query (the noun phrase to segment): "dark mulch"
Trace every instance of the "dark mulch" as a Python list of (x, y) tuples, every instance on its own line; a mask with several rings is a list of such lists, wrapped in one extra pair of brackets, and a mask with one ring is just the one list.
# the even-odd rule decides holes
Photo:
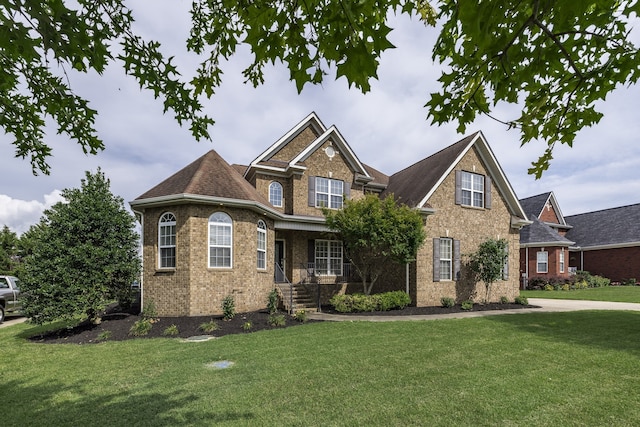
[[(66, 343), (85, 344), (132, 339), (141, 339), (167, 337), (164, 333), (167, 328), (175, 324), (179, 333), (170, 337), (175, 338), (186, 338), (203, 335), (212, 335), (218, 337), (226, 335), (251, 332), (297, 326), (303, 324), (285, 313), (286, 326), (272, 326), (269, 322), (269, 315), (266, 310), (237, 314), (233, 319), (226, 321), (220, 316), (174, 317), (159, 318), (154, 322), (150, 332), (141, 338), (130, 335), (130, 330), (136, 321), (141, 320), (141, 316), (123, 311), (114, 306), (104, 315), (100, 324), (96, 325), (84, 323), (72, 328), (59, 329), (31, 337), (31, 341), (46, 343)], [(386, 316), (409, 315), (424, 315), (463, 312), (459, 304), (451, 308), (437, 307), (408, 307), (404, 309), (384, 312), (353, 313), (349, 314), (335, 312), (329, 306), (321, 308), (323, 312), (348, 316), (353, 315)], [(515, 304), (475, 304), (472, 311), (497, 310), (530, 308), (535, 306)], [(219, 328), (207, 334), (200, 329), (201, 324), (215, 320)], [(251, 328), (245, 331), (244, 324), (251, 322)], [(308, 323), (318, 321), (308, 320)]]

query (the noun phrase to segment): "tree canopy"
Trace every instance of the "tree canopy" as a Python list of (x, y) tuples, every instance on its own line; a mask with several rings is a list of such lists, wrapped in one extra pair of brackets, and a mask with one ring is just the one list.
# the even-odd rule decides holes
[(489, 302), (492, 284), (503, 276), (505, 265), (508, 259), (508, 242), (504, 239), (488, 239), (481, 243), (476, 251), (469, 256), (469, 266), (471, 270), (476, 276), (476, 278), (484, 282), (486, 291), (485, 298), (485, 302)]
[(375, 195), (367, 195), (361, 199), (351, 200), (346, 200), (342, 210), (324, 210), (327, 225), (339, 233), (346, 251), (346, 256), (358, 273), (362, 281), (364, 294), (369, 295), (376, 281), (384, 270), (388, 268), (389, 261), (405, 264), (416, 259), (417, 253), (425, 238), (423, 227), (423, 221), (419, 213), (404, 205), (398, 205), (391, 196), (381, 199)]
[(453, 0), (440, 0), (431, 4), (426, 0), (309, 0), (298, 2), (283, 0), (193, 0), (191, 8), (192, 26), (185, 48), (202, 58), (195, 76), (182, 77), (171, 56), (164, 55), (159, 42), (146, 39), (133, 30), (134, 15), (122, 0), (11, 0), (0, 3), (0, 126), (13, 137), (17, 156), (30, 159), (33, 173), (48, 173), (51, 148), (44, 141), (45, 120), (52, 119), (59, 131), (79, 143), (85, 152), (95, 154), (105, 147), (95, 128), (96, 111), (90, 107), (89, 100), (75, 94), (68, 77), (71, 72), (103, 72), (109, 63), (117, 60), (129, 75), (163, 101), (165, 112), (171, 111), (178, 122), (189, 126), (195, 139), (208, 138), (213, 119), (203, 113), (202, 97), (212, 97), (222, 80), (221, 62), (235, 54), (239, 46), (248, 44), (254, 58), (242, 74), (254, 86), (264, 82), (264, 66), (283, 62), (299, 92), (308, 83), (319, 84), (328, 76), (345, 77), (349, 84), (366, 93), (376, 75), (382, 52), (393, 47), (388, 37), (392, 29), (388, 24), (393, 13), (409, 14), (442, 29), (433, 51), (433, 57), (446, 68), (441, 77), (442, 91), (432, 94), (426, 105), (434, 124), (457, 120), (462, 133), (478, 114), (491, 114), (500, 103), (515, 104), (522, 112), (520, 117), (499, 119), (508, 126), (520, 129), (522, 144), (535, 140), (546, 140), (548, 149), (529, 171), (538, 176), (548, 167), (556, 142), (572, 145), (578, 130), (597, 123), (602, 116), (594, 106), (617, 86), (636, 83), (639, 73), (638, 49), (627, 39), (631, 19), (637, 17), (640, 7), (637, 0), (615, 0), (564, 1), (530, 0), (521, 2)]
[(37, 324), (58, 320), (82, 318), (95, 321), (106, 306), (113, 301), (127, 302), (130, 297), (132, 283), (137, 280), (140, 270), (140, 260), (138, 256), (138, 236), (135, 230), (135, 218), (125, 210), (122, 199), (113, 195), (109, 189), (109, 182), (99, 169), (94, 175), (88, 172), (79, 189), (66, 189), (61, 193), (66, 202), (59, 202), (45, 212), (40, 223), (32, 227), (23, 237), (28, 240), (28, 250), (21, 268), (21, 289), (24, 294), (24, 314)]

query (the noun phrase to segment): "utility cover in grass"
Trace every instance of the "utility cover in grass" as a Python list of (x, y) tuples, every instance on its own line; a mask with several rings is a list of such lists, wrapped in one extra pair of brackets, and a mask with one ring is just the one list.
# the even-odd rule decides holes
[(222, 360), (224, 361), (218, 361), (207, 364), (205, 366), (209, 368), (220, 369), (225, 369), (229, 368), (234, 365), (234, 362), (226, 360)]

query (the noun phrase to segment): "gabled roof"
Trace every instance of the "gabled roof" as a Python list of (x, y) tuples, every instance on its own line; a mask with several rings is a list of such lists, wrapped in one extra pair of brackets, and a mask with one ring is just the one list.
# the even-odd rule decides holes
[(254, 187), (247, 181), (243, 177), (237, 170), (232, 167), (213, 150), (211, 150), (190, 164), (163, 181), (134, 200), (131, 205), (140, 205), (142, 201), (175, 199), (179, 196), (203, 196), (216, 199), (232, 199), (255, 202), (269, 206), (268, 201), (258, 193)]
[(526, 222), (526, 216), (512, 187), (482, 133), (478, 132), (468, 136), (448, 147), (392, 175), (389, 179), (389, 184), (383, 195), (394, 193), (395, 198), (411, 207), (426, 209), (430, 208), (427, 202), (447, 176), (451, 173), (466, 154), (475, 146), (494, 184), (498, 189), (506, 202), (511, 214)]
[(633, 246), (640, 245), (640, 204), (624, 206), (575, 215), (565, 217), (568, 224), (574, 226), (565, 236), (573, 241), (582, 249), (594, 249)]
[(564, 237), (551, 227), (538, 219), (538, 218), (534, 216), (529, 219), (533, 222), (520, 230), (520, 241), (521, 247), (533, 247), (556, 246), (563, 246), (568, 247), (576, 243)]
[(560, 225), (567, 225), (566, 221), (562, 213), (558, 202), (553, 192), (548, 192), (526, 198), (520, 200), (520, 202), (527, 215), (528, 219), (540, 218), (543, 210), (549, 203), (553, 208)]

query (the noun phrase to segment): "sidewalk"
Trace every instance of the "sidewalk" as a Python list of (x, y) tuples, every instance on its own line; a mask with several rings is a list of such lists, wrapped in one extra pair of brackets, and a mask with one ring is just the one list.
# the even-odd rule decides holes
[(543, 299), (539, 298), (528, 298), (529, 304), (540, 307), (541, 308), (528, 308), (509, 310), (477, 311), (430, 315), (385, 316), (349, 315), (349, 316), (312, 312), (308, 313), (309, 319), (332, 321), (365, 321), (378, 322), (401, 321), (446, 319), (459, 318), (481, 317), (493, 315), (516, 314), (548, 312), (560, 312), (586, 310), (623, 310), (640, 311), (640, 304), (634, 303), (609, 302), (597, 301), (571, 300)]
[(4, 322), (0, 323), (0, 328), (5, 327), (24, 322), (27, 320), (26, 317), (20, 316), (13, 316), (9, 317), (6, 317)]

